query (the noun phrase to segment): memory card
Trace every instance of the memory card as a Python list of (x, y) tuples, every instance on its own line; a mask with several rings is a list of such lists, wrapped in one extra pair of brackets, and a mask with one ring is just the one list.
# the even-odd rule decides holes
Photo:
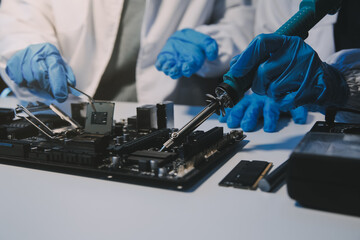
[(229, 186), (237, 188), (249, 189), (254, 190), (257, 188), (259, 182), (268, 172), (272, 168), (272, 163), (264, 161), (255, 160), (251, 161), (245, 160), (241, 160), (231, 171), (219, 184), (221, 186), (229, 187)]

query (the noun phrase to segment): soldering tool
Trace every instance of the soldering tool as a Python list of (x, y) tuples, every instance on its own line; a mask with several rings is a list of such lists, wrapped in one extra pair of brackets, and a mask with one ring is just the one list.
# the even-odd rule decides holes
[[(178, 131), (173, 133), (168, 141), (166, 141), (160, 151), (162, 151), (169, 148), (175, 144), (188, 134), (194, 130), (206, 120), (214, 113), (225, 115), (225, 108), (232, 108), (244, 95), (246, 91), (250, 89), (253, 79), (253, 74), (249, 74), (244, 77), (238, 78), (230, 78), (225, 75), (222, 83), (215, 88), (215, 96), (207, 94), (209, 98), (209, 104), (196, 116), (182, 128)], [(335, 14), (340, 8), (342, 0), (303, 0), (300, 4), (298, 12), (294, 15), (275, 32), (277, 34), (289, 36), (298, 36), (304, 39), (308, 37), (308, 31), (319, 22), (322, 18), (328, 14)]]

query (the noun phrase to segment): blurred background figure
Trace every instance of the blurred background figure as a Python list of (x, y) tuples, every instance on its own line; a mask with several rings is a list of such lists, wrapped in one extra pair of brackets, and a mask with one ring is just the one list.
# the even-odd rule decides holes
[[(260, 97), (256, 99), (266, 98), (265, 102), (275, 102), (278, 103), (269, 109), (269, 104), (263, 104), (264, 108), (252, 106), (259, 106), (261, 101), (252, 101), (248, 108), (244, 109), (245, 98), (233, 108), (226, 119), (229, 127), (241, 126), (246, 128), (251, 120), (256, 120), (261, 108), (264, 113), (264, 130), (268, 129), (268, 122), (277, 117), (276, 106), (283, 111), (293, 111), (303, 106), (308, 109), (324, 112), (327, 107), (345, 107), (360, 110), (360, 18), (357, 14), (360, 10), (360, 2), (344, 0), (338, 15), (328, 16), (314, 27), (305, 43), (300, 37), (290, 37), (273, 34), (262, 34), (257, 36), (241, 54), (233, 58), (230, 69), (224, 77), (230, 79), (240, 79), (250, 71), (255, 70), (252, 89)], [(265, 1), (259, 0), (257, 7), (257, 14), (255, 25), (256, 32), (273, 32), (295, 12), (300, 1), (289, 1), (281, 0)], [(345, 122), (360, 122), (360, 114), (344, 113), (338, 114), (337, 120)]]
[[(5, 0), (0, 10), (0, 63), (7, 66), (6, 73), (12, 78), (6, 82), (18, 97), (24, 96), (30, 92), (39, 97), (56, 100), (62, 102), (68, 98), (68, 85), (73, 85), (93, 96), (97, 99), (123, 101), (134, 101), (152, 103), (170, 99), (179, 104), (205, 105), (205, 93), (212, 93), (230, 66), (234, 71), (244, 63), (239, 56), (257, 34), (273, 32), (293, 15), (299, 8), (300, 0), (260, 0), (256, 1), (244, 0), (162, 0), (127, 0), (114, 3), (109, 1), (82, 0), (75, 3), (69, 0), (55, 1)], [(221, 120), (227, 122), (229, 127), (241, 127), (248, 131), (255, 131), (257, 119), (264, 116), (264, 131), (275, 132), (280, 113), (290, 111), (292, 117), (296, 123), (306, 123), (307, 109), (298, 105), (285, 109), (273, 99), (263, 96), (264, 91), (257, 91), (260, 95), (253, 94), (242, 101)], [(334, 37), (344, 35), (344, 31), (334, 36), (334, 29), (344, 29), (339, 26), (341, 16), (349, 16), (340, 12), (338, 20), (337, 15), (327, 16), (312, 29), (306, 43), (310, 45), (322, 60), (332, 57), (335, 52), (341, 50), (336, 42), (343, 41)]]
[[(205, 93), (212, 91), (228, 68), (231, 58), (245, 49), (253, 36), (254, 10), (250, 0), (140, 0), (108, 1), (86, 0), (72, 1), (40, 0), (36, 1), (24, 0), (3, 0), (0, 12), (0, 59), (11, 79), (7, 83), (18, 98), (30, 93), (38, 97), (49, 98), (61, 102), (68, 98), (67, 85), (73, 85), (97, 99), (124, 101), (134, 101), (152, 103), (164, 100), (170, 100), (183, 104), (204, 104)], [(187, 55), (180, 59), (187, 60), (187, 66), (183, 67), (184, 74), (175, 73), (172, 65), (159, 60), (156, 66), (165, 70), (172, 67), (171, 76), (179, 80), (173, 80), (155, 68), (157, 57), (169, 38), (173, 41), (167, 49), (181, 49), (181, 45), (186, 45)], [(169, 56), (163, 54), (164, 59)]]
[[(240, 127), (246, 131), (253, 131), (257, 129), (257, 123), (260, 118), (264, 118), (264, 131), (269, 132), (277, 131), (277, 123), (281, 112), (288, 112), (296, 124), (304, 124), (307, 120), (307, 108), (301, 107), (294, 109), (287, 109), (282, 111), (279, 104), (269, 97), (253, 94), (249, 91), (250, 95), (246, 96), (232, 109), (227, 110), (226, 116), (218, 118), (222, 122), (226, 122), (230, 128), (236, 128)], [(294, 14), (298, 11), (301, 0), (277, 0), (273, 1), (259, 0), (253, 2), (255, 18), (254, 25), (249, 27), (253, 28), (253, 38), (260, 33), (274, 32)], [(189, 42), (197, 43), (188, 36), (178, 34), (174, 34), (168, 41), (158, 56), (157, 69), (163, 72), (173, 78), (177, 78), (181, 74), (186, 76), (186, 71), (184, 72), (184, 63), (188, 62), (182, 58), (190, 50), (182, 48), (181, 53), (173, 49), (182, 37)], [(333, 32), (333, 25), (336, 21), (336, 16), (326, 16), (323, 20), (314, 27), (310, 32), (310, 36), (306, 41), (317, 49), (322, 58), (326, 58), (334, 53)], [(202, 66), (203, 61), (200, 57), (196, 63), (192, 65), (195, 72)], [(231, 66), (236, 61), (236, 57), (230, 63)], [(213, 93), (212, 89), (209, 93)]]

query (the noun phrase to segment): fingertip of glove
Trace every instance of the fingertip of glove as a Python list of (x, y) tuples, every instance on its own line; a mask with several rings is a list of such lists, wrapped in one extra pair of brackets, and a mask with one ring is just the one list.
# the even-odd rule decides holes
[(9, 59), (6, 66), (5, 71), (9, 78), (12, 80), (17, 84), (21, 84), (22, 80), (23, 80), (22, 77), (21, 71), (16, 71), (17, 68), (20, 68), (20, 60), (17, 56), (17, 54), (16, 54), (11, 58)]
[(14, 77), (9, 67), (7, 66), (6, 65), (5, 71), (7, 75), (8, 75), (10, 79), (14, 80)]
[(272, 124), (268, 125), (264, 125), (264, 128), (263, 128), (265, 132), (271, 133), (276, 131), (276, 125)]
[(254, 123), (248, 122), (242, 122), (241, 125), (241, 129), (242, 127), (243, 131), (247, 132), (251, 132), (255, 130), (256, 125), (252, 124)]
[(189, 64), (185, 63), (184, 63), (181, 70), (183, 75), (186, 77), (190, 77), (194, 72), (194, 70)]
[(212, 39), (211, 38), (211, 42), (207, 45), (206, 49), (205, 53), (206, 51), (206, 56), (209, 61), (211, 61), (215, 60), (218, 56), (218, 47), (216, 42)]
[(161, 64), (157, 61), (156, 60), (155, 67), (158, 71), (161, 71)]
[(299, 107), (294, 109), (292, 109), (290, 110), (294, 123), (299, 124), (305, 124), (307, 120), (308, 110), (308, 109), (302, 106)]
[(156, 61), (155, 66), (160, 72), (163, 65), (166, 60), (166, 58), (167, 57), (163, 56), (163, 54), (159, 54)]
[(177, 79), (181, 77), (181, 74), (178, 72), (170, 72), (169, 75), (172, 79)]
[(75, 87), (76, 86), (76, 82), (75, 78), (73, 79), (69, 79), (69, 81), (68, 81), (70, 85)]
[(66, 95), (67, 96), (62, 95), (61, 96), (57, 96), (53, 97), (55, 98), (57, 102), (62, 103), (66, 101), (64, 100), (66, 100), (68, 96)]
[(66, 74), (67, 81), (70, 86), (74, 86), (75, 88), (76, 84), (76, 80), (75, 76), (71, 74), (72, 75)]
[(227, 116), (222, 116), (221, 114), (218, 118), (218, 121), (222, 123), (226, 123), (227, 119)]
[(228, 118), (227, 125), (229, 128), (239, 128), (240, 127), (240, 123), (236, 121), (229, 121), (229, 120)]
[(54, 98), (56, 98), (54, 99), (60, 103), (64, 102), (68, 97), (68, 92), (67, 88), (62, 88), (62, 90), (58, 89), (54, 89), (52, 90)]
[(305, 124), (307, 120), (307, 118), (306, 117), (302, 117), (300, 118), (296, 118), (292, 120), (297, 124)]

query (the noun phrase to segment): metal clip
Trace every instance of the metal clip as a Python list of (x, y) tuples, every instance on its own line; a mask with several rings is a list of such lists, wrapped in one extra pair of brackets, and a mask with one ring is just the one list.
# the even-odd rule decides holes
[[(38, 103), (38, 105), (31, 106), (27, 108), (21, 105), (17, 105), (14, 111), (15, 115), (20, 118), (24, 119), (27, 121), (48, 137), (52, 139), (57, 139), (65, 137), (66, 133), (70, 131), (77, 131), (81, 129), (80, 125), (59, 109), (54, 105), (52, 104), (48, 106), (42, 103)], [(58, 116), (62, 119), (68, 122), (71, 126), (68, 126), (56, 129), (51, 129), (31, 112), (48, 111), (46, 110), (51, 110)], [(22, 113), (28, 114), (26, 116), (20, 115)]]

